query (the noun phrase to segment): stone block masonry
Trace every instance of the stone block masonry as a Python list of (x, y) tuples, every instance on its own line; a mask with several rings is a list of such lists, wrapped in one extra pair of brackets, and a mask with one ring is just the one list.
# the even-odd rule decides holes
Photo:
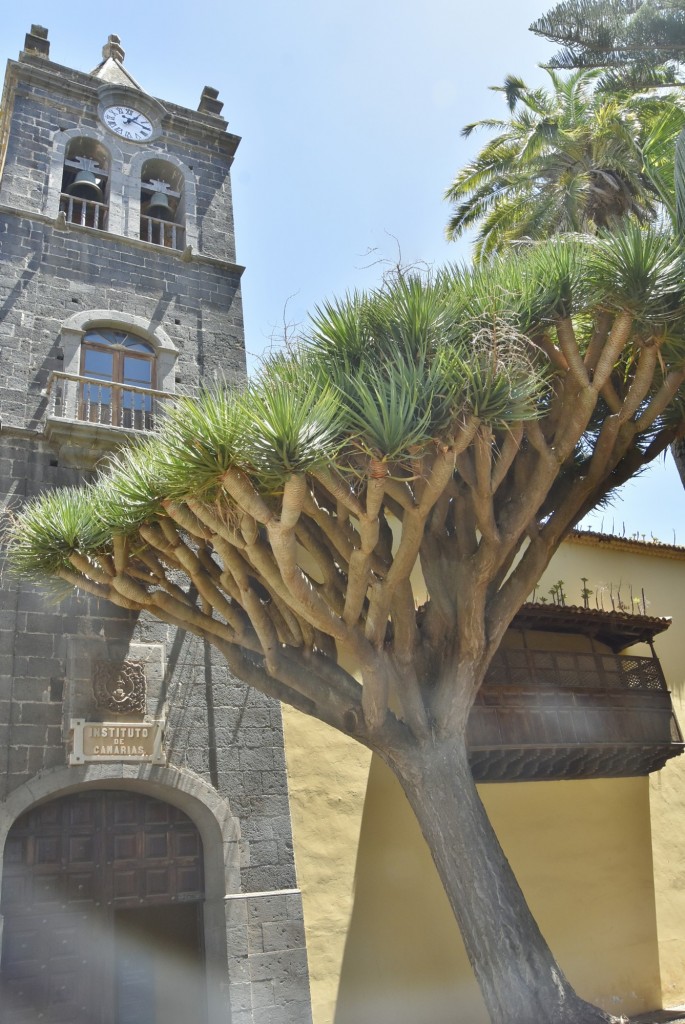
[[(138, 94), (156, 113), (158, 132), (145, 149), (113, 135), (102, 125), (100, 105), (112, 83), (50, 62), (47, 38), (41, 34), (41, 46), (9, 64), (0, 118), (0, 321), (0, 506), (8, 513), (45, 490), (74, 485), (91, 478), (93, 459), (87, 456), (89, 422), (70, 424), (69, 456), (47, 430), (51, 373), (82, 373), (81, 340), (86, 329), (112, 326), (154, 340), (158, 389), (189, 394), (216, 378), (240, 379), (245, 370), (239, 267), (236, 263), (229, 169), (239, 140), (227, 132), (216, 97), (199, 113)], [(88, 789), (131, 790), (175, 805), (194, 821), (205, 849), (203, 919), (209, 1024), (306, 1024), (311, 1020), (302, 909), (295, 870), (280, 707), (231, 676), (223, 659), (205, 642), (148, 616), (130, 613), (84, 594), (60, 595), (0, 571), (0, 851), (13, 825), (36, 804)], [(113, 717), (116, 722), (164, 722), (166, 764), (114, 762), (69, 763), (70, 721), (107, 722), (114, 713), (104, 707), (93, 683), (100, 663), (117, 669), (132, 662), (144, 669), (143, 710)], [(69, 141), (82, 136), (109, 154), (109, 219), (106, 230), (70, 223), (59, 212), (62, 168)], [(140, 240), (140, 174), (145, 160), (167, 161), (185, 175), (185, 246), (175, 250)], [(3, 902), (5, 942), (15, 926)]]

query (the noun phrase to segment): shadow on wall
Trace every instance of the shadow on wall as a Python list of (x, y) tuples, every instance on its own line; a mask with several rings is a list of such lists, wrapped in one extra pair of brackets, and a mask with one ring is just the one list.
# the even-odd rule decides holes
[[(578, 994), (617, 1014), (629, 1016), (661, 1005), (651, 844), (648, 777), (495, 784), (479, 786), (483, 802), (542, 931)], [(418, 1020), (430, 1020), (432, 1024), (454, 1024), (456, 1017), (471, 1024), (488, 1024), (488, 1018), (459, 933), (420, 830), (395, 779), (382, 762), (372, 758), (356, 864), (354, 902), (344, 952), (334, 1024), (355, 1024), (364, 1019), (378, 1024), (414, 1024)]]
[[(371, 763), (356, 866), (354, 902), (343, 959), (334, 1024), (356, 1024), (364, 1019), (379, 1024), (413, 1024), (422, 1019), (434, 1024), (454, 1024), (457, 1008), (459, 1019), (474, 1024), (488, 1024), (489, 1020), (450, 908), (415, 819), (391, 771), (375, 756)], [(424, 925), (431, 921), (430, 932)]]

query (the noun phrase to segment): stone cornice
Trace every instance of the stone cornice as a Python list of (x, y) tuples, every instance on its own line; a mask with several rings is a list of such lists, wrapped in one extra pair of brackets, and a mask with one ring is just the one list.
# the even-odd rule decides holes
[(0, 214), (33, 221), (45, 224), (57, 231), (85, 234), (99, 240), (115, 242), (119, 247), (123, 244), (152, 253), (164, 254), (183, 262), (196, 263), (218, 267), (240, 276), (244, 273), (246, 267), (217, 257), (193, 251), (174, 249), (158, 245), (139, 239), (77, 224), (67, 222), (63, 224), (58, 220), (47, 216), (39, 212), (20, 209), (0, 203)]

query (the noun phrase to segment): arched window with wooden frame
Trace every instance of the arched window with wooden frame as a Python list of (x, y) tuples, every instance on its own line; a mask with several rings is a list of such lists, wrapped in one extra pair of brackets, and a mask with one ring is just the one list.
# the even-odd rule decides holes
[(150, 430), (153, 426), (153, 392), (156, 387), (155, 349), (150, 343), (130, 332), (108, 328), (92, 328), (84, 334), (81, 346), (80, 376), (87, 379), (82, 382), (79, 409), (79, 420), (135, 430)]

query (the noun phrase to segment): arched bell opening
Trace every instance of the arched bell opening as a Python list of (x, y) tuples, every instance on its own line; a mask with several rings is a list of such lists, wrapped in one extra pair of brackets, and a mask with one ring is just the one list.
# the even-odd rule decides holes
[(182, 249), (185, 244), (185, 213), (184, 178), (179, 169), (167, 161), (156, 159), (149, 159), (143, 164), (141, 176), (141, 189), (140, 204), (141, 214), (140, 237), (145, 241), (171, 248)]
[(95, 139), (83, 137), (72, 139), (67, 147), (64, 160), (60, 201), (60, 210), (65, 216), (68, 222), (103, 230), (107, 228), (110, 157), (106, 148)]
[(152, 796), (128, 790), (85, 790), (43, 803), (24, 813), (11, 827), (5, 847), (2, 898), (4, 923), (0, 983), (0, 1020), (3, 1024), (48, 1018), (53, 1024), (186, 1024), (189, 1020), (202, 1024), (207, 1020), (203, 927), (204, 876), (202, 839), (193, 821), (182, 810)]

